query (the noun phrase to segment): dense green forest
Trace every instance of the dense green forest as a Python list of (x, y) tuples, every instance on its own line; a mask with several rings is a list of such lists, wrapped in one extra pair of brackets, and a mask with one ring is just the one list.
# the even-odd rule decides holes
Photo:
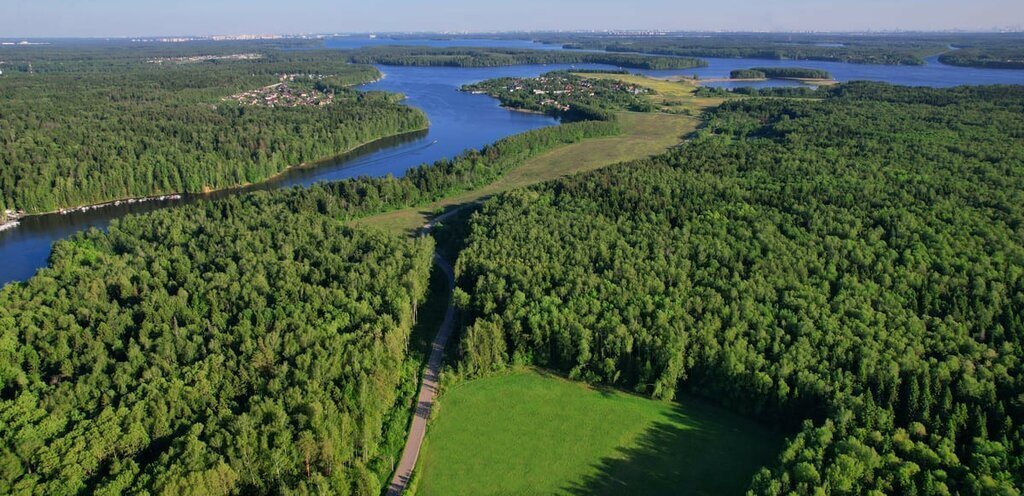
[(498, 99), (503, 106), (516, 109), (543, 112), (569, 121), (590, 120), (614, 120), (613, 110), (624, 110), (643, 112), (653, 111), (655, 107), (645, 96), (653, 91), (647, 88), (610, 79), (587, 78), (562, 71), (553, 71), (534, 78), (498, 78), (463, 86), (463, 91), (484, 93)]
[(989, 48), (968, 48), (952, 51), (944, 54), (939, 57), (941, 63), (958, 66), (1003, 69), (1024, 69), (1024, 42), (1021, 47), (1011, 48), (1003, 48), (999, 47)]
[[(195, 49), (181, 52), (121, 49), (132, 55), (100, 49), (69, 48), (3, 54), (16, 56), (6, 62), (0, 84), (0, 193), (7, 208), (34, 213), (122, 198), (177, 192), (197, 192), (263, 180), (292, 166), (337, 154), (382, 137), (426, 128), (428, 122), (422, 112), (400, 104), (400, 96), (352, 91), (344, 87), (379, 78), (376, 68), (349, 64), (343, 52), (314, 50), (226, 53), (222, 50), (215, 59), (191, 59), (210, 56)], [(285, 92), (316, 93), (321, 99), (274, 105)], [(226, 97), (246, 92), (257, 93), (261, 105), (247, 105)]]
[[(125, 40), (106, 40), (67, 39), (63, 40), (49, 40), (45, 45), (0, 45), (0, 58), (4, 63), (4, 71), (13, 70), (21, 72), (47, 73), (54, 72), (116, 72), (136, 67), (143, 61), (165, 58), (196, 57), (225, 57), (230, 55), (289, 51), (287, 60), (295, 64), (312, 62), (323, 63), (325, 54), (315, 49), (323, 42), (295, 39), (288, 40), (230, 41), (196, 41), (185, 43), (138, 43)], [(280, 63), (285, 59), (262, 59), (263, 63)]]
[(791, 87), (787, 86), (758, 88), (745, 86), (732, 88), (724, 88), (705, 86), (699, 86), (694, 94), (697, 97), (725, 97), (741, 95), (746, 96), (793, 98), (820, 98), (826, 95), (826, 93), (817, 91), (818, 88), (813, 86), (797, 86)]
[(698, 394), (794, 433), (775, 466), (763, 470), (752, 482), (752, 494), (1019, 494), (1024, 485), (1024, 209), (1024, 87), (914, 89), (875, 84), (851, 84), (821, 91), (827, 100), (733, 99), (714, 112), (697, 138), (667, 155), (512, 192), (488, 202), (472, 221), (468, 244), (457, 261), (459, 292), (468, 323), (461, 341), (460, 369), (471, 376), (515, 364), (536, 364), (560, 370), (577, 379), (617, 385), (660, 398), (671, 398), (680, 390)]
[(671, 56), (767, 59), (774, 60), (813, 60), (871, 64), (904, 65), (923, 65), (925, 57), (939, 53), (946, 49), (948, 42), (927, 36), (916, 37), (904, 36), (867, 36), (772, 34), (685, 35), (653, 36), (619, 36), (550, 34), (534, 36), (542, 42), (562, 44), (565, 48), (599, 50), (624, 53), (631, 52)]
[[(746, 58), (778, 60), (811, 60), (890, 65), (924, 65), (925, 58), (946, 52), (953, 46), (963, 51), (946, 53), (941, 59), (944, 63), (967, 66), (1017, 68), (1024, 51), (1024, 37), (1019, 33), (958, 33), (934, 32), (868, 34), (808, 33), (734, 33), (672, 32), (655, 35), (614, 35), (603, 33), (534, 32), (527, 33), (489, 33), (486, 37), (494, 39), (527, 40), (577, 49), (587, 49), (696, 57)], [(436, 40), (478, 39), (481, 34), (431, 36)], [(391, 35), (399, 45), (405, 39), (423, 39), (423, 34)]]
[(665, 69), (682, 69), (706, 66), (706, 62), (698, 59), (679, 57), (666, 57), (626, 54), (551, 51), (541, 50), (495, 48), (446, 48), (391, 46), (361, 49), (351, 53), (350, 60), (354, 63), (406, 66), (490, 67), (535, 64), (601, 64), (638, 69), (660, 70)]
[(432, 249), (430, 241), (412, 241), (341, 227), (338, 220), (424, 202), (490, 182), (526, 158), (562, 143), (618, 132), (615, 123), (582, 122), (531, 131), (452, 159), (413, 169), (404, 178), (364, 178), (203, 203), (116, 221), (107, 234), (92, 230), (56, 246), (49, 266), (26, 283), (8, 285), (0, 295), (0, 437), (0, 492), (54, 494), (146, 492), (169, 494), (379, 493), (405, 437), (407, 405), (416, 384), (416, 366), (403, 360), (416, 302), (423, 297)]
[(576, 122), (510, 136), (482, 149), (410, 170), (404, 177), (363, 178), (202, 203), (116, 221), (106, 234), (93, 230), (56, 245), (49, 266), (26, 283), (8, 285), (0, 295), (0, 493), (69, 494), (143, 492), (169, 494), (287, 493), (378, 494), (400, 451), (416, 380), (417, 366), (404, 358), (417, 301), (423, 298), (432, 249), (430, 240), (413, 241), (342, 227), (339, 220), (419, 204), (490, 183), (526, 159), (558, 145), (619, 132), (615, 122)]
[(280, 494), (284, 493), (377, 494), (389, 474), (404, 440), (408, 403), (416, 383), (416, 364), (405, 362), (406, 347), (416, 302), (424, 297), (433, 249), (431, 242), (350, 229), (314, 210), (295, 211), (264, 193), (123, 218), (106, 233), (90, 230), (56, 245), (49, 266), (25, 283), (8, 285), (0, 295), (0, 494)]
[[(470, 377), (524, 363), (551, 367), (582, 381), (609, 384), (667, 400), (682, 392), (700, 395), (787, 431), (792, 439), (777, 461), (752, 480), (752, 494), (1021, 494), (1024, 475), (1024, 87), (932, 89), (857, 83), (828, 88), (698, 89), (698, 96), (722, 93), (781, 98), (733, 98), (707, 116), (705, 127), (686, 145), (654, 158), (503, 194), (473, 217), (466, 240), (438, 239), (467, 247), (459, 257), (457, 298), (467, 314), (457, 366)], [(343, 220), (430, 202), (490, 183), (525, 160), (560, 145), (620, 132), (611, 110), (646, 110), (643, 88), (552, 72), (536, 79), (491, 80), (465, 89), (492, 93), (508, 106), (552, 112), (574, 122), (507, 137), (488, 147), (410, 170), (402, 177), (362, 178), (195, 204), (115, 221), (106, 233), (91, 229), (55, 246), (49, 265), (32, 279), (0, 289), (0, 494), (379, 494), (402, 446), (418, 368), (406, 355), (410, 330), (426, 289), (434, 242), (345, 227)], [(248, 50), (240, 43), (215, 49), (146, 47), (126, 58), (99, 47), (74, 54), (55, 47), (8, 58), (0, 85), (0, 207), (37, 211), (115, 198), (257, 181), (294, 164), (332, 154), (369, 139), (426, 126), (424, 115), (400, 104), (400, 95), (355, 92), (347, 87), (380, 76), (368, 63), (480, 66), (543, 62), (529, 50), (388, 48), (349, 52)], [(924, 52), (927, 42), (863, 50), (866, 61)], [(571, 53), (658, 65), (666, 57)]]
[(786, 67), (776, 67), (772, 68), (760, 67), (736, 70), (731, 71), (730, 76), (731, 79), (763, 79), (767, 78), (786, 79), (832, 79), (831, 75), (828, 71), (817, 69)]

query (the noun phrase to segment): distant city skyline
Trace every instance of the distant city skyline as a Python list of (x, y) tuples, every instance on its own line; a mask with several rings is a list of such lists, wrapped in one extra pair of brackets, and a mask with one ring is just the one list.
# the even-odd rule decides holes
[(169, 2), (138, 0), (5, 0), (0, 6), (0, 38), (187, 36), (232, 35), (251, 33), (414, 32), (450, 32), (584, 30), (727, 31), (964, 31), (1020, 30), (1024, 21), (1024, 2), (1017, 0), (981, 0), (971, 3), (949, 0), (862, 0), (857, 2), (818, 0), (737, 0), (730, 2), (651, 0), (640, 2), (592, 0), (482, 2), (466, 0), (423, 1), (405, 0), (320, 1), (316, 0), (184, 0)]

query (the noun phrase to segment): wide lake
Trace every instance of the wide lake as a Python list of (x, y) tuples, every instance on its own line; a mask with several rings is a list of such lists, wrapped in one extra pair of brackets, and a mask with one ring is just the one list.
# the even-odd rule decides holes
[[(466, 149), (478, 148), (504, 137), (532, 129), (557, 124), (555, 119), (541, 115), (509, 111), (498, 106), (496, 101), (486, 96), (458, 92), (462, 85), (491, 78), (507, 76), (535, 76), (552, 70), (576, 68), (609, 68), (605, 66), (528, 65), (510, 67), (478, 68), (381, 67), (385, 79), (361, 88), (404, 93), (407, 97), (407, 103), (423, 110), (431, 122), (429, 131), (387, 139), (314, 166), (293, 169), (274, 179), (251, 187), (186, 197), (181, 199), (117, 205), (81, 212), (32, 216), (23, 219), (18, 227), (0, 233), (0, 285), (26, 279), (46, 264), (53, 243), (90, 227), (105, 228), (111, 221), (127, 214), (140, 213), (253, 190), (300, 186), (361, 176), (399, 175), (420, 164), (454, 156)], [(761, 66), (824, 68), (840, 81), (872, 80), (904, 85), (945, 87), (969, 84), (1024, 84), (1024, 71), (964, 68), (942, 65), (933, 56), (925, 66), (884, 66), (805, 61), (772, 61), (748, 59), (708, 59), (709, 67), (672, 71), (637, 71), (654, 76), (695, 75), (705, 79), (727, 77), (731, 70)], [(424, 46), (479, 46), (544, 49), (561, 49), (556, 46), (513, 40), (396, 40), (360, 38), (339, 38), (325, 41), (327, 47), (341, 49), (398, 44)], [(766, 85), (795, 84), (787, 81), (770, 81)]]

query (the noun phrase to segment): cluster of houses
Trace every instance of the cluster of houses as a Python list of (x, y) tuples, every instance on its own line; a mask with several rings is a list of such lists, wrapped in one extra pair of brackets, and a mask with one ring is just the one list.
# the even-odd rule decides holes
[(169, 64), (182, 64), (197, 63), (215, 61), (230, 61), (253, 60), (260, 59), (264, 55), (257, 53), (244, 53), (242, 54), (220, 55), (206, 55), (156, 58), (148, 60), (149, 63), (161, 65), (166, 63)]
[(618, 81), (605, 81), (574, 77), (569, 77), (554, 75), (543, 75), (532, 79), (515, 78), (510, 80), (505, 89), (508, 93), (529, 92), (536, 98), (536, 102), (543, 106), (557, 109), (561, 111), (568, 111), (571, 107), (571, 101), (578, 101), (582, 98), (593, 97), (600, 91), (621, 91), (636, 95), (650, 92), (647, 88)]
[(286, 74), (280, 76), (280, 82), (276, 84), (225, 97), (224, 101), (235, 101), (243, 105), (270, 107), (287, 107), (308, 106), (323, 107), (332, 104), (335, 96), (332, 92), (320, 91), (312, 87), (293, 88), (288, 83), (304, 79), (311, 81), (322, 79), (329, 76), (306, 74)]
[(318, 34), (314, 35), (307, 34), (293, 35), (259, 34), (242, 34), (240, 35), (224, 35), (202, 36), (172, 37), (140, 38), (132, 38), (130, 42), (139, 43), (151, 43), (155, 42), (164, 43), (182, 43), (200, 41), (242, 41), (265, 40), (294, 39), (321, 39), (337, 35)]
[(593, 85), (590, 80), (570, 80), (566, 78), (557, 76), (540, 76), (532, 79), (513, 79), (506, 89), (509, 93), (515, 93), (523, 91), (529, 91), (541, 100), (536, 102), (543, 106), (554, 108), (561, 111), (568, 111), (572, 106), (566, 101), (560, 101), (564, 97), (569, 97), (581, 95), (594, 96)]
[(0, 46), (28, 46), (45, 45), (49, 45), (49, 42), (31, 42), (23, 40), (24, 41), (16, 42), (8, 41), (0, 42)]
[(276, 34), (241, 34), (237, 35), (213, 35), (208, 38), (214, 41), (241, 41), (264, 40), (277, 40), (286, 38), (285, 36)]

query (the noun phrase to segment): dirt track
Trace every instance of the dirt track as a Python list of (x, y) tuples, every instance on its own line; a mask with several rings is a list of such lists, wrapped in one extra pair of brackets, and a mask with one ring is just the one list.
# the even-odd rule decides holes
[[(439, 373), (447, 343), (453, 329), (454, 309), (450, 302), (442, 323), (431, 346), (431, 350), (417, 399), (417, 405), (403, 454), (386, 494), (390, 496), (399, 496), (405, 491), (413, 472), (426, 431), (427, 424), (437, 391)], [(451, 265), (439, 255), (435, 254), (434, 261), (436, 266), (443, 271), (448, 281), (450, 295), (454, 288), (454, 274)]]

